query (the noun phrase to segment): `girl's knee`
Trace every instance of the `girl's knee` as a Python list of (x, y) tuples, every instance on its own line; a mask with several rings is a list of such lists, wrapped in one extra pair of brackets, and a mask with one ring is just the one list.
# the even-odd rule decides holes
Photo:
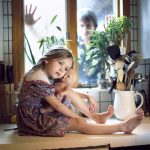
[(78, 126), (82, 127), (86, 125), (86, 121), (84, 119), (80, 118), (76, 118), (75, 120), (75, 124)]
[(69, 126), (68, 131), (72, 131), (72, 130), (76, 131), (83, 132), (83, 131), (86, 127), (86, 125), (87, 125), (85, 120), (81, 118), (71, 118), (69, 121)]

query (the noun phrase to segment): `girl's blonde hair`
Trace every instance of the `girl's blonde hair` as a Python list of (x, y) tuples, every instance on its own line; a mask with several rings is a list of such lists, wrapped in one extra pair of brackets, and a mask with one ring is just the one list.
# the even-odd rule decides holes
[(72, 59), (72, 69), (74, 65), (73, 56), (70, 50), (64, 47), (60, 46), (54, 46), (56, 47), (51, 47), (47, 53), (36, 63), (28, 73), (31, 72), (33, 72), (44, 67), (46, 60), (56, 60), (70, 58)]

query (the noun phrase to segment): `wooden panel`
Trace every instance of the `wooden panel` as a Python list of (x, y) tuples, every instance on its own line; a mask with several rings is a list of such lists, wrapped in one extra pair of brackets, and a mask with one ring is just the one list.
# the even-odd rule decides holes
[[(67, 17), (68, 17), (67, 21), (68, 19), (67, 24), (68, 24), (67, 27), (68, 31), (70, 34), (69, 39), (70, 37), (69, 41), (69, 45), (68, 43), (70, 49), (72, 50), (74, 56), (77, 58), (77, 12), (76, 14), (77, 10), (77, 7), (76, 0), (67, 0)], [(75, 87), (77, 86), (78, 74), (78, 63), (76, 59), (75, 61), (75, 69), (74, 80), (76, 80), (75, 84), (72, 86)]]
[(10, 122), (10, 118), (15, 112), (15, 106), (17, 95), (15, 92), (9, 92), (11, 87), (13, 90), (13, 84), (0, 84), (0, 123), (8, 123)]
[[(130, 0), (123, 0), (123, 15), (126, 16), (130, 17)], [(127, 52), (131, 50), (131, 35), (129, 32), (128, 38), (128, 42), (126, 43), (128, 43), (127, 48)]]
[(15, 91), (18, 87), (18, 84), (21, 79), (21, 78), (24, 73), (24, 14), (23, 12), (24, 8), (23, 4), (23, 0), (12, 0), (12, 24), (13, 28), (12, 33), (12, 37), (13, 41), (12, 42), (13, 58), (14, 74), (14, 85)]

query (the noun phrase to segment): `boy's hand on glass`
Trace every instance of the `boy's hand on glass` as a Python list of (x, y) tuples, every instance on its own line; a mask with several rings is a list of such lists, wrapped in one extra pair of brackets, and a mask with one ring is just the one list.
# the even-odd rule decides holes
[(29, 10), (28, 12), (28, 8), (26, 4), (25, 17), (25, 23), (30, 26), (34, 25), (35, 23), (41, 19), (41, 17), (39, 17), (36, 19), (34, 19), (34, 15), (36, 11), (37, 7), (36, 6), (32, 12), (32, 5), (31, 3)]
[(106, 29), (109, 23), (113, 17), (113, 16), (109, 14), (105, 16), (105, 19), (103, 24), (104, 28), (105, 29)]

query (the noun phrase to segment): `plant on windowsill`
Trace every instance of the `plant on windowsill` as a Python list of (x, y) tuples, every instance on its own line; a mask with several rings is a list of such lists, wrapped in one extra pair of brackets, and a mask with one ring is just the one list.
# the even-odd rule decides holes
[(31, 64), (34, 65), (36, 64), (35, 57), (31, 48), (30, 42), (29, 41), (25, 33), (24, 32), (25, 43), (24, 50), (27, 57)]
[[(39, 49), (43, 50), (42, 51), (42, 55), (43, 54), (51, 47), (56, 45), (60, 45), (64, 46), (65, 44), (65, 42), (64, 37), (59, 37), (55, 35), (51, 34), (49, 35), (48, 35), (42, 38), (38, 41), (39, 45)], [(57, 15), (55, 15), (51, 20), (50, 25), (52, 25), (55, 21), (57, 17)], [(62, 32), (62, 29), (58, 26), (56, 26), (56, 29), (61, 32)], [(51, 32), (52, 34), (52, 31)]]
[[(60, 38), (53, 34), (52, 33), (49, 37), (49, 35), (41, 38), (38, 42), (39, 44), (39, 49), (42, 50), (42, 56), (51, 46), (58, 45), (63, 45), (63, 46), (65, 45), (65, 41), (63, 37), (60, 37)], [(24, 50), (27, 57), (31, 64), (34, 65), (36, 64), (36, 56), (35, 56), (31, 47), (30, 40), (29, 42), (28, 38), (26, 34), (24, 34), (25, 40), (25, 45)], [(54, 16), (53, 16), (51, 20), (50, 25), (54, 25), (53, 24), (55, 21), (57, 17), (57, 15), (56, 15)], [(61, 32), (62, 31), (60, 27), (58, 26), (56, 26), (56, 29)]]
[(105, 26), (105, 31), (107, 34), (108, 41), (112, 42), (111, 43), (111, 44), (120, 46), (121, 42), (123, 39), (124, 38), (127, 36), (130, 30), (133, 23), (130, 19), (130, 18), (126, 16), (122, 16), (120, 17), (116, 17), (118, 18), (112, 17), (109, 21), (108, 19), (108, 24), (106, 28)]
[(120, 46), (120, 44), (124, 37), (127, 35), (131, 28), (132, 23), (130, 19), (128, 17), (124, 16), (120, 17), (118, 17), (116, 18), (112, 17), (111, 20), (108, 21), (107, 27), (105, 27), (105, 30), (101, 32), (99, 31), (93, 31), (87, 52), (87, 54), (86, 58), (88, 62), (90, 62), (87, 66), (88, 69), (99, 69), (98, 78), (98, 82), (102, 82), (101, 81), (104, 83), (100, 83), (101, 84), (105, 85), (104, 86), (108, 84), (104, 82), (106, 82), (108, 81), (106, 80), (107, 76), (107, 72), (109, 73), (111, 67), (108, 61), (109, 59), (108, 53), (107, 51), (107, 47), (111, 45), (116, 45)]

